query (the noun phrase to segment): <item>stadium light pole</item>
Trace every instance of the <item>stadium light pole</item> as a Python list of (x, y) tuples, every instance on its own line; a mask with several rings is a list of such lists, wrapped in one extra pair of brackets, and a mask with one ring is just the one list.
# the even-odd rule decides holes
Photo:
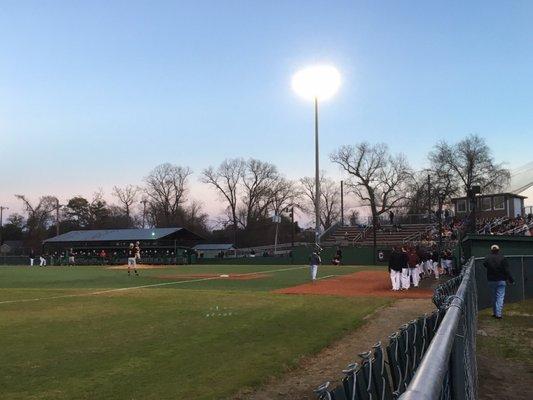
[(315, 65), (303, 69), (295, 73), (292, 78), (292, 88), (301, 97), (314, 103), (315, 142), (315, 238), (315, 244), (319, 245), (320, 227), (320, 199), (321, 193), (320, 188), (319, 151), (318, 106), (320, 101), (326, 100), (332, 97), (338, 90), (340, 86), (341, 80), (340, 74), (336, 68), (330, 65)]

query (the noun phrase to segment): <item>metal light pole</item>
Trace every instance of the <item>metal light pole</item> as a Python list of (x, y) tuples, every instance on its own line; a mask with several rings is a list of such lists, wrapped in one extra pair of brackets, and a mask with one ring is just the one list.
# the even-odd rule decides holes
[(344, 183), (342, 179), (341, 182), (340, 188), (341, 192), (341, 196), (340, 200), (341, 204), (341, 226), (345, 227), (344, 220)]
[(319, 245), (320, 231), (320, 192), (319, 151), (319, 142), (318, 119), (318, 99), (316, 96), (314, 99), (315, 121), (315, 244)]
[(337, 69), (330, 65), (315, 65), (298, 71), (292, 78), (292, 86), (296, 93), (307, 100), (314, 102), (315, 124), (315, 226), (315, 244), (319, 244), (320, 234), (320, 198), (321, 194), (320, 187), (319, 146), (318, 111), (318, 101), (326, 100), (334, 95), (337, 91), (340, 85), (341, 80), (340, 75)]
[(146, 208), (147, 199), (142, 199), (140, 203), (143, 204), (142, 222), (142, 227), (144, 230), (145, 226)]

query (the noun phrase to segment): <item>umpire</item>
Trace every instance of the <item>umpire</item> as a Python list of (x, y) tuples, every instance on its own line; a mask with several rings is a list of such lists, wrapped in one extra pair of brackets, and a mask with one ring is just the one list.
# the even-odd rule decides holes
[(484, 260), (483, 264), (487, 271), (487, 279), (492, 298), (493, 313), (493, 317), (500, 319), (502, 318), (503, 307), (507, 282), (514, 284), (514, 280), (510, 273), (507, 259), (499, 252), (500, 250), (498, 245), (491, 245), (491, 253)]

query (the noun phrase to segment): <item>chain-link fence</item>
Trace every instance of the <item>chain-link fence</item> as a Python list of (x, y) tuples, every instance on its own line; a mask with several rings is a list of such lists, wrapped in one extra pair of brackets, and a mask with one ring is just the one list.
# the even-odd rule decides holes
[(464, 266), (460, 275), (436, 287), (433, 300), (437, 308), (433, 313), (424, 315), (404, 325), (389, 337), (389, 342), (385, 347), (379, 342), (368, 352), (359, 354), (360, 361), (346, 366), (341, 384), (333, 388), (328, 381), (315, 391), (319, 400), (380, 400), (399, 399), (404, 400), (477, 399), (477, 368), (475, 350), (477, 311), (477, 299), (475, 279), (475, 270), (472, 259)]

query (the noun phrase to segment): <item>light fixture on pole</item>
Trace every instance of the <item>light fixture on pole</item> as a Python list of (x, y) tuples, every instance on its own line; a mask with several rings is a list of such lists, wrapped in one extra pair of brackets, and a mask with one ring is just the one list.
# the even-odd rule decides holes
[(314, 102), (315, 122), (315, 243), (319, 245), (320, 227), (320, 199), (319, 152), (318, 115), (318, 102), (331, 98), (338, 90), (340, 86), (341, 80), (340, 74), (335, 67), (328, 65), (318, 65), (308, 67), (297, 72), (292, 79), (292, 88), (298, 95), (307, 100)]

